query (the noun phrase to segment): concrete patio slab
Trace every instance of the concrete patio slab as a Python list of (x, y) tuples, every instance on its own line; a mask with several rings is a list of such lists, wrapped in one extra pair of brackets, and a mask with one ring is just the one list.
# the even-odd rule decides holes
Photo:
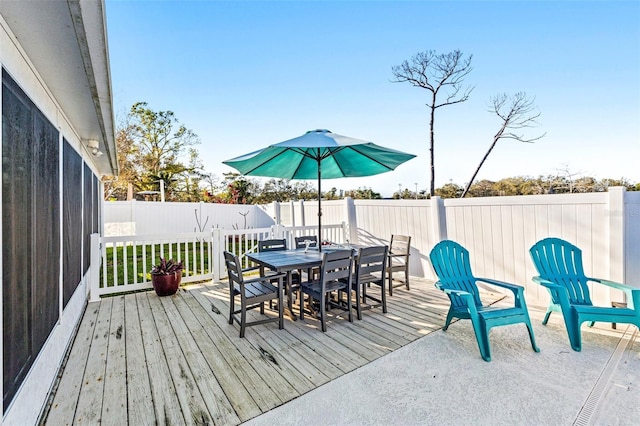
[(542, 352), (536, 354), (531, 348), (525, 325), (520, 324), (495, 328), (491, 332), (492, 362), (487, 363), (481, 359), (469, 321), (459, 321), (451, 325), (447, 332), (437, 331), (279, 407), (249, 421), (247, 425), (291, 425), (305, 423), (329, 425), (378, 425), (387, 424), (410, 425), (569, 425), (573, 424), (630, 425), (640, 424), (640, 338), (634, 326), (618, 325), (617, 331), (604, 324), (593, 329), (583, 325), (583, 352), (575, 352), (570, 347), (564, 326), (558, 314), (553, 315), (548, 327), (541, 325), (543, 311), (530, 307), (536, 340)]

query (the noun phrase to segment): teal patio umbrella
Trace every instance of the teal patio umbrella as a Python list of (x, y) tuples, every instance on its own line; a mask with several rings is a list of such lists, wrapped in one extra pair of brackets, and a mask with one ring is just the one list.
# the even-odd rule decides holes
[(325, 129), (307, 131), (304, 135), (272, 145), (260, 150), (222, 162), (240, 171), (242, 175), (269, 177), (288, 179), (318, 179), (318, 238), (321, 238), (321, 180), (348, 177), (358, 177), (374, 175), (394, 170), (399, 165), (415, 157), (415, 155), (383, 147), (370, 142), (336, 134)]

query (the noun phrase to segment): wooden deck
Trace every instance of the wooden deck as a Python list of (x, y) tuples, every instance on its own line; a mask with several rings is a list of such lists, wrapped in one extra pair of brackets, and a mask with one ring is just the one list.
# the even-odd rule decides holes
[(350, 323), (343, 312), (330, 310), (327, 333), (321, 333), (319, 321), (306, 315), (304, 321), (285, 319), (285, 330), (279, 330), (276, 323), (249, 327), (243, 340), (238, 337), (239, 326), (228, 324), (228, 288), (226, 283), (190, 286), (171, 297), (160, 298), (150, 292), (111, 297), (88, 305), (44, 423), (52, 425), (85, 424), (139, 425), (144, 424), (200, 424), (235, 425), (259, 415), (372, 361), (442, 327), (449, 304), (447, 298), (428, 281), (413, 278), (410, 291), (400, 288), (394, 289), (394, 297), (388, 297), (388, 313), (383, 315), (381, 307), (363, 311), (363, 320)]

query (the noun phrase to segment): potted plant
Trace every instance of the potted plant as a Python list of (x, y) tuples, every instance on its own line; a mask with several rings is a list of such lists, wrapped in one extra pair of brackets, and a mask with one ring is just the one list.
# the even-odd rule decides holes
[(166, 296), (175, 294), (179, 287), (182, 275), (183, 266), (182, 262), (176, 262), (172, 259), (167, 260), (164, 258), (160, 257), (160, 264), (152, 266), (151, 274), (152, 278), (152, 283), (155, 291), (158, 296)]

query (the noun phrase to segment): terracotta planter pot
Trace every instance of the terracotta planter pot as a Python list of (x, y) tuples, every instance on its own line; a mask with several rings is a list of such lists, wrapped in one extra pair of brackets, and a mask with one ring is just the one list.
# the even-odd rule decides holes
[(183, 272), (179, 271), (173, 274), (161, 275), (152, 275), (152, 283), (155, 291), (158, 296), (165, 296), (172, 295), (176, 293), (179, 287), (181, 280), (182, 273)]

